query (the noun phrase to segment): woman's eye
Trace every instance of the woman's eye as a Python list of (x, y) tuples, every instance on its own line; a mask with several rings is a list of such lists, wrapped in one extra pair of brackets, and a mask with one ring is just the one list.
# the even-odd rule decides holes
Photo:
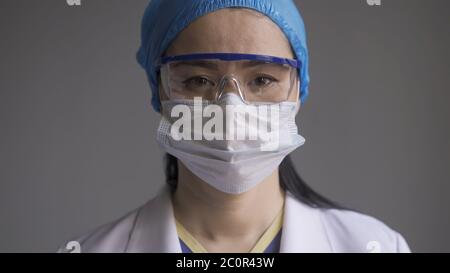
[(269, 77), (265, 76), (260, 76), (262, 77), (258, 77), (252, 82), (257, 86), (262, 87), (267, 86), (276, 81), (274, 78)]
[(212, 85), (214, 85), (215, 84), (208, 79), (209, 78), (203, 77), (193, 77), (183, 82), (188, 87), (195, 88), (206, 87)]

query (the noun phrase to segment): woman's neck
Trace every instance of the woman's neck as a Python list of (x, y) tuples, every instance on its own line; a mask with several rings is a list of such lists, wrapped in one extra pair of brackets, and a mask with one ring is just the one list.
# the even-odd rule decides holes
[(236, 195), (224, 193), (215, 189), (194, 175), (179, 161), (179, 176), (177, 189), (172, 197), (175, 217), (209, 252), (245, 251), (252, 248), (259, 238), (269, 226), (283, 207), (285, 195), (279, 184), (278, 170), (274, 171), (269, 177), (247, 192)]

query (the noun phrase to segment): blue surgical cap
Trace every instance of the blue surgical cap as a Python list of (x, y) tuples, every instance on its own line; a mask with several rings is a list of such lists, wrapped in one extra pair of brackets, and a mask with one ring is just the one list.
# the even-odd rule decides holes
[(308, 96), (309, 77), (308, 70), (308, 53), (306, 41), (306, 34), (303, 20), (295, 4), (292, 0), (152, 0), (146, 9), (142, 20), (141, 31), (141, 44), (137, 54), (137, 59), (140, 65), (146, 70), (152, 93), (152, 104), (155, 110), (159, 112), (161, 104), (159, 99), (157, 71), (156, 72), (157, 63), (159, 59), (179, 33), (197, 18), (220, 9), (236, 7), (252, 9), (257, 11), (267, 16), (280, 27), (289, 41), (297, 59), (301, 62), (301, 66), (299, 70), (300, 86), (300, 97), (302, 104)]

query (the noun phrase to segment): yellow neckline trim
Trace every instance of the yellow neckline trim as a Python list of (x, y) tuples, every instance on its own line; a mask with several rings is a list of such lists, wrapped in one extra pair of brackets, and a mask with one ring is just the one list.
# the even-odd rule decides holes
[(207, 253), (207, 250), (191, 235), (177, 219), (175, 219), (177, 232), (179, 237), (193, 253)]
[[(281, 210), (276, 217), (270, 226), (266, 230), (260, 238), (255, 245), (249, 252), (252, 253), (263, 253), (264, 251), (270, 244), (277, 235), (281, 229), (283, 223), (284, 209)], [(193, 253), (206, 253), (208, 252), (185, 228), (176, 218), (175, 220), (177, 232), (179, 237)]]
[(284, 209), (281, 209), (277, 216), (269, 227), (263, 234), (252, 249), (251, 248), (250, 253), (263, 253), (265, 250), (270, 244), (274, 239), (282, 228), (283, 220)]

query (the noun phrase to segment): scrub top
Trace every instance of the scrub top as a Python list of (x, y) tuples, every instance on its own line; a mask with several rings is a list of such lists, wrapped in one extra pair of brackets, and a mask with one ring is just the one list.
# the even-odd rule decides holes
[[(282, 209), (269, 227), (266, 230), (254, 246), (249, 252), (252, 253), (278, 253), (280, 249), (280, 244), (282, 231), (283, 215), (283, 211)], [(186, 229), (179, 221), (175, 219), (177, 231), (182, 252), (183, 253), (207, 253), (207, 251)]]

